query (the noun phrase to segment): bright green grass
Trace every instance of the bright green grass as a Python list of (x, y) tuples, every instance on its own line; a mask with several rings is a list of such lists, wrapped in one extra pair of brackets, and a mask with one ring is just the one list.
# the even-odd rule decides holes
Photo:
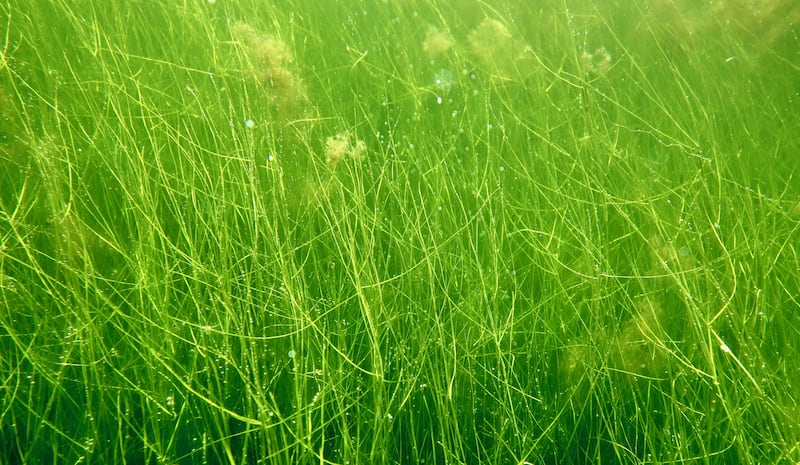
[[(746, 2), (626, 2), (498, 1), (285, 1), (98, 2), (26, 0), (0, 6), (0, 464), (46, 464), (469, 464), (800, 463), (800, 111), (800, 11), (788, 1)], [(361, 157), (327, 163), (336, 136), (367, 148)]]

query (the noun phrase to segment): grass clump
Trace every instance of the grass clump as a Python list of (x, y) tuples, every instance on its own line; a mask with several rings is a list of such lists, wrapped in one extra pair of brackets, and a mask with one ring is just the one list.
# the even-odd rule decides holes
[(795, 14), (787, 2), (771, 1), (755, 25), (739, 15), (748, 5), (691, 8), (657, 0), (622, 16), (614, 2), (543, 3), (534, 11), (526, 1), (333, 5), (321, 16), (303, 2), (262, 10), (254, 3), (205, 2), (177, 5), (88, 5), (52, 0), (42, 4), (1, 4), (4, 31), (0, 41), (0, 463), (398, 464), (793, 463), (800, 462), (798, 306), (800, 232), (796, 116), (791, 104), (798, 61), (796, 41), (779, 11)]
[(325, 143), (325, 156), (327, 164), (332, 166), (346, 159), (351, 159), (360, 160), (365, 156), (366, 150), (366, 143), (362, 140), (357, 140), (353, 143), (349, 134), (344, 133), (326, 138)]

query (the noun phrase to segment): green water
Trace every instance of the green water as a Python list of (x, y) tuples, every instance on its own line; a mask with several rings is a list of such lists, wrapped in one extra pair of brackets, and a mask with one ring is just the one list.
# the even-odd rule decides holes
[(671, 1), (259, 1), (118, 2), (5, 0), (0, 12), (0, 464), (733, 464), (800, 464), (800, 7), (788, 0), (709, 2)]

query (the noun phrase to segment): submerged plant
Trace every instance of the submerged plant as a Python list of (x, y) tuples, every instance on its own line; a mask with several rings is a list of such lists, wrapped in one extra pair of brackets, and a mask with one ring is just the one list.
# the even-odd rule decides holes
[[(119, 2), (112, 4), (42, 0), (0, 5), (4, 33), (0, 35), (0, 406), (0, 463), (403, 464), (551, 464), (796, 463), (800, 460), (799, 388), (800, 318), (798, 311), (800, 219), (796, 88), (793, 57), (743, 38), (748, 21), (731, 14), (751, 7), (719, 5), (718, 32), (700, 41), (646, 7), (615, 11), (615, 2), (522, 1), (328, 2), (323, 16), (309, 2)], [(795, 8), (777, 0), (758, 17), (782, 30), (779, 9), (791, 17)], [(729, 53), (758, 57), (760, 66), (740, 67)], [(421, 95), (435, 95), (437, 104), (421, 105)], [(797, 43), (785, 33), (783, 50)]]

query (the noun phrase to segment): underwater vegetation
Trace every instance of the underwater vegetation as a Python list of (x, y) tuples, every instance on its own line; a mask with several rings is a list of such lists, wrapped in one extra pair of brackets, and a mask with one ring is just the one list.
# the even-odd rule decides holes
[(244, 50), (246, 64), (249, 68), (253, 78), (260, 86), (268, 91), (271, 105), (285, 118), (298, 117), (310, 104), (302, 79), (293, 70), (295, 58), (288, 44), (278, 38), (259, 32), (246, 23), (237, 23), (231, 29), (232, 36)]
[(0, 464), (662, 464), (800, 464), (800, 182), (798, 6), (787, 0), (704, 2), (650, 0), (643, 2), (494, 0), (328, 2), (321, 13), (319, 2), (72, 2), (50, 0), (0, 3)]
[(346, 159), (352, 159), (359, 160), (364, 157), (366, 150), (366, 143), (362, 140), (358, 140), (353, 143), (349, 134), (336, 134), (338, 135), (326, 138), (325, 147), (326, 162), (330, 165), (334, 165)]

